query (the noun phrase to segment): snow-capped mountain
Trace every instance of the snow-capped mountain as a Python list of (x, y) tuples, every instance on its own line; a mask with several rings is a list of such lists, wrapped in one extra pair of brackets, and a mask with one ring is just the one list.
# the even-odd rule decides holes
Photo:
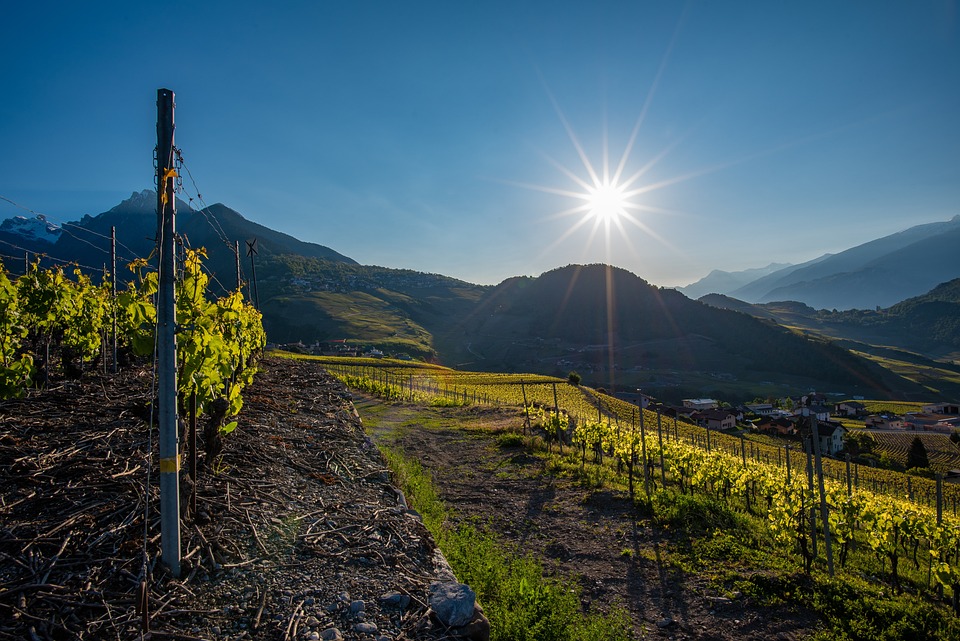
[(52, 245), (57, 241), (62, 232), (61, 227), (49, 221), (41, 213), (32, 218), (18, 216), (4, 220), (0, 225), (0, 231), (23, 239), (31, 243), (46, 243)]

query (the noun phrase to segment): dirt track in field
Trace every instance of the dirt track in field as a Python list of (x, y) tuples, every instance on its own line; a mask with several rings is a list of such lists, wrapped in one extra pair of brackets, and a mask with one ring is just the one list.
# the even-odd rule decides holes
[(433, 477), (435, 487), (457, 521), (478, 520), (503, 539), (540, 558), (549, 571), (579, 581), (583, 608), (606, 610), (616, 603), (626, 608), (633, 618), (636, 638), (737, 640), (742, 639), (801, 639), (815, 630), (816, 616), (787, 607), (761, 607), (743, 596), (727, 601), (700, 576), (683, 572), (670, 562), (670, 538), (648, 522), (634, 519), (626, 493), (585, 488), (578, 482), (549, 473), (545, 457), (531, 454), (522, 447), (498, 447), (495, 436), (522, 423), (518, 411), (489, 408), (420, 408), (401, 405), (384, 405), (377, 399), (359, 398), (354, 401), (373, 439), (399, 449), (409, 458), (417, 458)]

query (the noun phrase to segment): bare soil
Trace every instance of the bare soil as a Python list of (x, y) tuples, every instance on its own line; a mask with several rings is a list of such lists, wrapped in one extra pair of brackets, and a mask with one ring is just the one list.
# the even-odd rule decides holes
[(147, 369), (132, 369), (113, 376), (88, 371), (79, 381), (52, 381), (46, 390), (31, 390), (24, 399), (0, 401), (0, 640), (109, 639), (321, 639), (390, 640), (444, 638), (427, 615), (428, 588), (439, 572), (433, 539), (420, 521), (402, 507), (379, 452), (368, 441), (343, 386), (313, 364), (268, 358), (246, 396), (237, 430), (226, 438), (222, 457), (200, 466), (196, 515), (189, 510), (190, 481), (182, 470), (181, 575), (175, 579), (160, 560), (157, 432), (148, 428), (151, 376)]
[[(384, 406), (378, 399), (364, 398), (354, 401), (374, 438), (400, 448), (406, 456), (418, 459), (431, 474), (442, 501), (455, 512), (455, 521), (479, 522), (517, 549), (540, 558), (549, 571), (579, 583), (584, 610), (605, 610), (615, 604), (627, 608), (634, 621), (636, 638), (698, 639), (724, 641), (747, 639), (800, 639), (816, 631), (817, 615), (789, 606), (764, 607), (743, 596), (726, 597), (699, 575), (682, 571), (671, 559), (675, 538), (647, 520), (637, 518), (626, 492), (586, 488), (579, 482), (550, 473), (546, 457), (530, 453), (523, 447), (498, 447), (496, 436), (506, 430), (518, 430), (523, 421), (519, 411), (493, 408), (413, 408), (401, 405)], [(748, 574), (758, 569), (730, 567)]]

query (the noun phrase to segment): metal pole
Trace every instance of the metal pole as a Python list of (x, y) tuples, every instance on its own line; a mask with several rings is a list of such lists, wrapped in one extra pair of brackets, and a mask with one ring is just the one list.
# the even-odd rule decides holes
[(161, 539), (162, 560), (174, 577), (179, 578), (181, 555), (179, 500), (179, 444), (177, 404), (176, 340), (175, 336), (176, 318), (174, 283), (175, 277), (175, 222), (174, 113), (174, 91), (159, 88), (157, 133), (158, 137), (157, 174), (159, 241), (158, 344), (158, 386), (159, 396)]
[(111, 225), (111, 268), (112, 282), (113, 304), (112, 331), (112, 354), (113, 372), (117, 374), (118, 368), (118, 356), (117, 317), (117, 288), (116, 255), (116, 227)]

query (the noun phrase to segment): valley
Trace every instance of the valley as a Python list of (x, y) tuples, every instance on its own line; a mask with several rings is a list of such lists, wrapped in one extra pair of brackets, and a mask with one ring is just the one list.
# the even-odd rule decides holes
[[(229, 292), (239, 280), (247, 296), (258, 299), (268, 340), (273, 344), (300, 345), (309, 352), (330, 341), (423, 361), (487, 371), (528, 371), (560, 376), (576, 370), (589, 384), (613, 390), (643, 389), (666, 400), (715, 395), (734, 400), (782, 396), (799, 389), (829, 392), (842, 396), (928, 400), (933, 396), (960, 397), (956, 360), (960, 350), (956, 285), (948, 283), (880, 311), (825, 311), (800, 302), (747, 303), (723, 294), (710, 294), (695, 302), (674, 290), (655, 286), (623, 269), (600, 265), (567, 265), (534, 277), (518, 276), (494, 286), (477, 285), (438, 274), (364, 265), (327, 247), (301, 241), (245, 219), (241, 214), (219, 203), (198, 212), (180, 202), (183, 241), (206, 250), (213, 288)], [(30, 220), (0, 225), (0, 241), (42, 256), (97, 266), (111, 227), (119, 229), (120, 262), (151, 254), (156, 194), (146, 189), (98, 216), (86, 216), (59, 235), (56, 228), (30, 226)], [(765, 269), (717, 276), (698, 285), (748, 294), (750, 288), (823, 277), (832, 270), (875, 267), (904, 254), (917, 255), (916, 243), (942, 243), (959, 223), (955, 220), (922, 226), (804, 265), (772, 265)], [(950, 262), (940, 262), (937, 274), (956, 273)], [(257, 254), (238, 257), (234, 249), (254, 246)], [(10, 260), (4, 264), (14, 276), (23, 265)]]

